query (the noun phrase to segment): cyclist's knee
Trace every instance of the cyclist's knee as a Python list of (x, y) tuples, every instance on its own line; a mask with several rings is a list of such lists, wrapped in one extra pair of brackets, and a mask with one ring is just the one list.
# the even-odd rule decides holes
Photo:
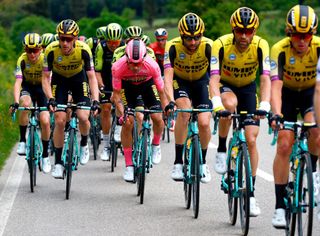
[(291, 152), (292, 148), (292, 144), (291, 146), (288, 142), (283, 141), (285, 142), (279, 142), (277, 146), (277, 154), (281, 156), (289, 156)]

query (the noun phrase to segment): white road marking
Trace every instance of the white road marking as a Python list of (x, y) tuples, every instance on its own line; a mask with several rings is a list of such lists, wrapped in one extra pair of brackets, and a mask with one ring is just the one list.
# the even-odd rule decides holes
[(258, 176), (270, 182), (274, 182), (274, 178), (273, 175), (271, 175), (264, 171), (258, 168), (257, 171), (257, 176)]
[(20, 157), (18, 155), (15, 159), (6, 183), (0, 196), (0, 236), (2, 236), (4, 232), (7, 222), (11, 212), (14, 201), (16, 197), (21, 180), (23, 175), (25, 164), (26, 162), (24, 157)]

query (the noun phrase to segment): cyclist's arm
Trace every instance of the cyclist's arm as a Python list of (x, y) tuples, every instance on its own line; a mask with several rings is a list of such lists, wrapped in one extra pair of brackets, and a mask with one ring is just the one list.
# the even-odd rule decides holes
[(51, 71), (43, 71), (42, 74), (42, 87), (45, 94), (48, 99), (52, 98), (53, 97), (51, 87), (50, 81)]
[(124, 111), (123, 106), (121, 100), (121, 95), (120, 90), (113, 90), (112, 98), (113, 100), (114, 105), (115, 103), (116, 109), (119, 113), (119, 116), (123, 116), (123, 112), (124, 114), (123, 109)]
[(86, 75), (87, 73), (90, 89), (92, 96), (92, 100), (99, 100), (99, 92), (97, 78), (96, 78), (94, 70), (92, 69), (93, 70), (86, 71)]
[(19, 103), (20, 93), (22, 81), (22, 79), (16, 79), (14, 86), (13, 92), (14, 98), (14, 103)]
[(102, 78), (101, 73), (96, 71), (95, 74), (97, 80), (98, 86), (99, 88), (104, 87), (104, 84)]
[(103, 67), (103, 49), (101, 43), (99, 43), (96, 48), (95, 53), (95, 73), (97, 80), (99, 88), (103, 87), (104, 86), (103, 81), (101, 76), (101, 72)]
[(270, 76), (268, 75), (263, 74), (261, 75), (260, 76), (260, 93), (261, 101), (270, 102), (271, 88), (271, 83)]
[(320, 81), (317, 81), (315, 88), (314, 95), (314, 107), (316, 119), (317, 124), (319, 125), (320, 123)]
[(164, 78), (165, 92), (166, 96), (169, 101), (174, 101), (173, 83), (174, 69), (170, 67), (164, 69)]
[(281, 114), (282, 101), (281, 96), (282, 98), (282, 93), (283, 81), (281, 80), (275, 80), (271, 82), (271, 102), (272, 112), (275, 114), (281, 115), (282, 113)]

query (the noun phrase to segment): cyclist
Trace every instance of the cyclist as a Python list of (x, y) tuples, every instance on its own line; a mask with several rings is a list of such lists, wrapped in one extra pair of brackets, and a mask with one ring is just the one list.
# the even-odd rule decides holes
[(144, 34), (145, 35), (142, 35), (141, 39), (145, 44), (145, 45), (149, 47), (149, 46), (151, 42), (150, 37), (149, 36)]
[[(160, 69), (156, 62), (147, 54), (145, 44), (139, 39), (134, 39), (129, 41), (125, 49), (126, 55), (121, 58), (113, 64), (112, 68), (113, 84), (113, 97), (115, 104), (119, 107), (119, 111), (123, 111), (120, 101), (121, 99), (124, 107), (135, 108), (138, 95), (141, 95), (145, 106), (154, 110), (161, 110), (161, 105), (164, 107), (166, 100), (163, 81), (161, 77)], [(133, 117), (129, 115), (129, 119), (123, 124), (124, 126), (121, 133), (121, 140), (124, 152), (126, 167), (124, 175), (124, 180), (131, 182), (134, 180), (134, 169), (132, 161), (132, 139)], [(150, 114), (153, 123), (152, 157), (153, 164), (159, 163), (161, 158), (160, 144), (161, 134), (164, 126), (161, 113)]]
[(163, 63), (164, 59), (165, 46), (168, 38), (168, 34), (166, 30), (167, 29), (161, 28), (157, 28), (154, 33), (156, 40), (156, 42), (150, 44), (149, 47), (152, 48), (155, 54), (158, 65), (159, 64), (161, 71), (162, 77), (164, 73)]
[(85, 40), (87, 41), (84, 41), (88, 44), (91, 50), (93, 58), (94, 61), (95, 59), (95, 54), (96, 48), (98, 44), (101, 40), (106, 39), (106, 26), (102, 26), (96, 29), (96, 37), (91, 37)]
[(100, 156), (101, 160), (105, 161), (109, 160), (110, 152), (110, 137), (109, 135), (111, 119), (111, 108), (112, 108), (110, 99), (112, 90), (112, 74), (111, 70), (113, 54), (116, 48), (118, 48), (121, 44), (121, 42), (123, 31), (122, 27), (117, 23), (109, 23), (106, 28), (106, 39), (99, 42), (99, 43), (96, 49), (95, 68), (96, 75), (101, 94), (100, 93), (101, 113), (101, 123), (103, 135), (104, 148)]
[(51, 42), (55, 41), (55, 37), (54, 34), (50, 33), (46, 33), (41, 35), (42, 43), (42, 48), (45, 49)]
[[(68, 92), (72, 91), (73, 102), (79, 105), (90, 106), (89, 89), (89, 84), (93, 102), (92, 109), (96, 113), (99, 106), (98, 97), (98, 88), (93, 66), (92, 54), (88, 45), (81, 41), (77, 40), (79, 32), (79, 28), (76, 22), (70, 19), (67, 19), (60, 22), (57, 26), (56, 30), (59, 37), (59, 41), (53, 42), (46, 48), (43, 68), (42, 85), (47, 98), (49, 99), (48, 106), (51, 111), (55, 111), (55, 127), (53, 136), (55, 149), (55, 164), (52, 176), (56, 178), (63, 178), (63, 173), (64, 169), (61, 158), (64, 139), (64, 129), (67, 117), (66, 112), (56, 109), (56, 104), (67, 104)], [(87, 141), (90, 128), (89, 115), (90, 111), (84, 110), (77, 110), (77, 115), (79, 122), (79, 128), (81, 136), (80, 149), (80, 164), (85, 165), (89, 159), (89, 149)], [(50, 78), (52, 70), (52, 80), (50, 86)]]
[[(17, 66), (15, 72), (16, 81), (15, 82), (13, 91), (14, 95), (14, 103), (10, 108), (14, 110), (19, 107), (19, 100), (22, 107), (27, 107), (32, 106), (32, 102), (36, 102), (38, 107), (46, 106), (47, 100), (41, 86), (41, 81), (42, 67), (44, 56), (42, 52), (42, 43), (40, 35), (36, 33), (28, 33), (23, 40), (24, 51), (17, 61)], [(41, 129), (41, 136), (43, 147), (42, 169), (45, 173), (49, 173), (51, 169), (50, 159), (48, 153), (48, 147), (50, 136), (50, 116), (48, 111), (41, 111), (39, 117)], [(20, 155), (26, 155), (26, 133), (29, 120), (27, 111), (21, 111), (19, 119), (20, 135), (20, 141), (18, 145), (17, 153)]]
[[(205, 26), (202, 19), (197, 15), (193, 13), (187, 13), (179, 21), (178, 26), (180, 37), (175, 38), (167, 43), (164, 56), (164, 79), (167, 96), (170, 102), (164, 110), (171, 111), (176, 107), (183, 109), (196, 108), (209, 109), (213, 108), (209, 96), (208, 88), (209, 84), (210, 64), (211, 58), (213, 41), (203, 36), (205, 30)], [(183, 158), (182, 160), (184, 143), (187, 135), (187, 128), (190, 114), (186, 113), (179, 113), (175, 125), (175, 158), (174, 165), (171, 176), (174, 181), (183, 181)], [(211, 112), (204, 112), (199, 114), (199, 133), (202, 151), (203, 164), (201, 165), (203, 175), (200, 182), (207, 183), (211, 180), (211, 175), (206, 160), (207, 147), (211, 137), (210, 124)]]
[[(259, 26), (259, 19), (256, 13), (251, 9), (247, 7), (240, 7), (231, 15), (230, 22), (232, 29), (232, 33), (219, 37), (214, 43), (213, 70), (211, 82), (213, 90), (211, 91), (213, 95), (212, 100), (213, 106), (216, 112), (225, 109), (231, 113), (243, 111), (253, 114), (256, 110), (258, 101), (256, 93), (256, 73), (260, 78), (260, 87), (261, 101), (258, 109), (265, 113), (269, 112), (270, 108), (270, 87), (271, 89), (270, 74), (269, 47), (268, 42), (255, 34)], [(256, 140), (259, 132), (259, 117), (245, 120), (245, 133), (252, 170), (253, 188), (255, 185), (259, 157), (256, 144)], [(226, 154), (227, 149), (226, 142), (231, 123), (231, 119), (221, 119), (219, 123), (219, 143), (216, 156), (214, 168), (218, 174), (223, 174), (227, 171)], [(250, 216), (258, 216), (261, 212), (254, 196), (254, 190), (250, 195)]]
[[(319, 128), (320, 120), (320, 60), (318, 60), (317, 69), (316, 84), (314, 94), (314, 98), (313, 103), (314, 101), (314, 106), (316, 121), (317, 122)], [(319, 221), (320, 219), (320, 176), (319, 172), (315, 172), (314, 176), (313, 174), (314, 187), (315, 185), (314, 192), (315, 200), (317, 204), (317, 216)]]
[[(320, 46), (320, 38), (314, 35), (316, 32), (318, 24), (318, 19), (314, 11), (311, 7), (304, 5), (296, 5), (288, 11), (286, 22), (286, 32), (288, 37), (281, 40), (274, 45), (271, 50), (271, 57), (272, 103), (272, 110), (274, 115), (273, 120), (279, 120), (280, 118), (285, 121), (295, 122), (299, 112), (305, 122), (315, 122), (313, 107), (313, 100), (314, 88), (316, 81), (316, 66), (319, 58)], [(289, 158), (294, 140), (294, 132), (291, 130), (281, 129), (278, 136), (276, 156), (273, 164), (273, 168), (275, 183), (275, 194), (276, 200), (275, 211), (272, 220), (272, 225), (277, 228), (284, 228), (286, 225), (284, 196), (286, 196), (286, 187), (288, 182), (289, 168)], [(316, 164), (319, 153), (320, 137), (318, 128), (311, 128), (309, 131), (308, 144), (313, 170), (316, 171)]]

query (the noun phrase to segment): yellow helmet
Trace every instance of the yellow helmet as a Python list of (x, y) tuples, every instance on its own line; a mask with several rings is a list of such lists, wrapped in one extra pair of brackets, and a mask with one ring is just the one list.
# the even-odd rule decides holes
[(203, 34), (205, 29), (205, 27), (203, 21), (199, 16), (194, 13), (187, 13), (181, 18), (178, 24), (178, 27), (180, 35), (185, 35), (190, 36), (194, 35)]
[(259, 26), (259, 19), (257, 15), (251, 8), (245, 7), (240, 7), (231, 15), (230, 22), (232, 29), (239, 28), (252, 28), (257, 29)]
[(57, 26), (56, 31), (58, 35), (62, 34), (67, 35), (71, 35), (75, 37), (77, 37), (79, 33), (79, 28), (76, 22), (70, 19), (68, 19), (61, 21)]
[(42, 48), (42, 40), (40, 35), (36, 33), (30, 33), (26, 34), (23, 40), (23, 43), (24, 47), (31, 48)]
[(318, 19), (314, 11), (311, 7), (304, 5), (297, 5), (292, 8), (289, 11), (287, 15), (286, 24), (286, 31), (289, 33), (311, 33), (315, 34), (317, 29), (318, 23)]

